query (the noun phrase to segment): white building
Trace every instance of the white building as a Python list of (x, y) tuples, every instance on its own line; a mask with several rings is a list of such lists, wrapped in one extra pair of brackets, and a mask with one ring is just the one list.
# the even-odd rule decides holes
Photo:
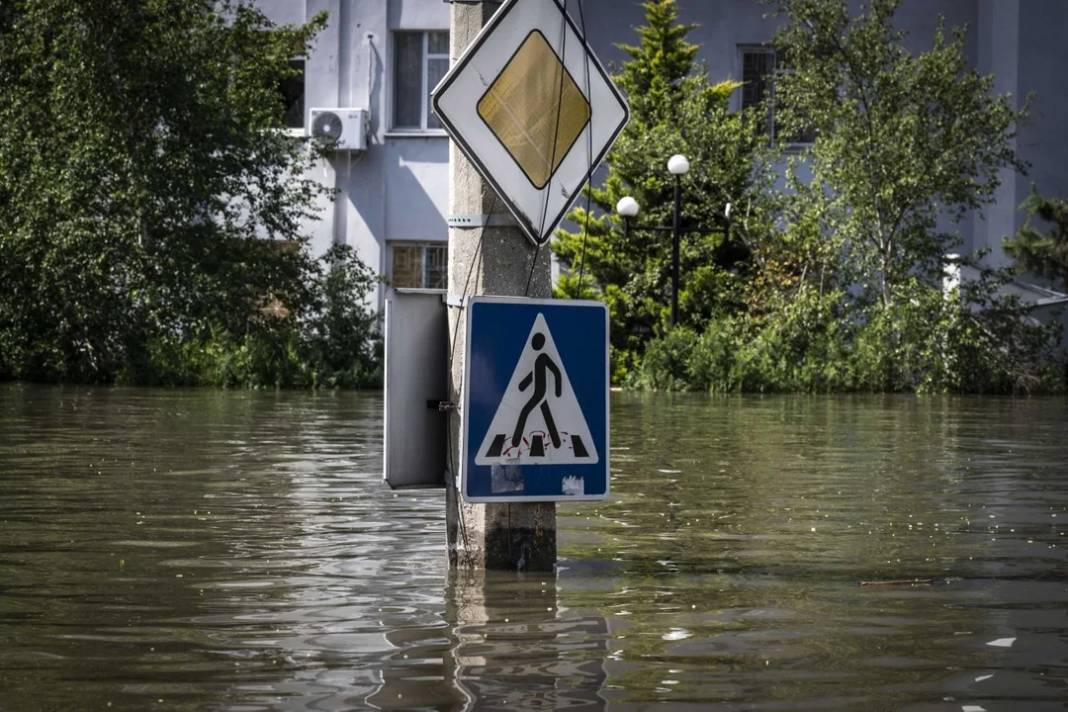
[[(320, 252), (334, 242), (354, 245), (362, 259), (398, 286), (445, 288), (449, 142), (429, 108), (429, 92), (448, 67), (449, 1), (444, 0), (255, 0), (275, 23), (301, 23), (321, 11), (329, 12), (329, 24), (304, 62), (303, 103), (292, 114), (295, 129), (307, 127), (312, 107), (357, 107), (369, 111), (369, 143), (366, 151), (337, 154), (316, 168), (323, 183), (339, 189), (338, 199), (313, 227), (315, 249)], [(1034, 184), (1045, 196), (1068, 196), (1068, 81), (1062, 67), (1068, 66), (1068, 44), (1061, 39), (1068, 22), (1068, 3), (1063, 0), (904, 0), (897, 18), (913, 50), (929, 49), (941, 15), (949, 27), (967, 25), (966, 50), (969, 62), (981, 72), (995, 75), (995, 92), (1011, 94), (1018, 103), (1034, 92), (1033, 115), (1019, 128), (1016, 150), (1032, 167), (1027, 177), (1006, 170), (995, 204), (958, 224), (964, 255), (988, 248), (992, 264), (1005, 264), (1001, 240), (1014, 233), (1027, 217), (1017, 209)], [(762, 77), (774, 67), (775, 56), (770, 44), (778, 22), (758, 0), (678, 0), (681, 21), (700, 24), (688, 38), (701, 46), (700, 56), (714, 81), (732, 77), (749, 83), (735, 98), (736, 106), (761, 99)], [(615, 44), (637, 42), (633, 28), (644, 22), (640, 0), (581, 0), (592, 47), (609, 67), (625, 59)], [(576, 16), (579, 0), (567, 0), (569, 11)]]

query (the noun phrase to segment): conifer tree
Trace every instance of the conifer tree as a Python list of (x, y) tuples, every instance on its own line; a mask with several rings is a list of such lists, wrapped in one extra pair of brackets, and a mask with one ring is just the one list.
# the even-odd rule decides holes
[[(625, 195), (633, 196), (641, 206), (638, 225), (671, 225), (674, 178), (666, 169), (667, 159), (678, 152), (689, 157), (692, 169), (683, 180), (684, 199), (680, 309), (682, 322), (699, 329), (714, 313), (735, 307), (737, 272), (745, 267), (749, 255), (744, 238), (753, 210), (754, 157), (763, 143), (755, 114), (729, 112), (729, 97), (741, 84), (730, 80), (711, 85), (704, 68), (696, 62), (698, 47), (685, 38), (695, 25), (680, 23), (675, 0), (648, 0), (644, 3), (645, 25), (637, 29), (638, 44), (619, 46), (629, 56), (614, 79), (628, 97), (632, 119), (607, 158), (608, 173), (602, 185), (592, 188), (568, 216), (577, 231), (559, 230), (552, 248), (567, 270), (557, 288), (558, 296), (601, 298), (608, 304), (612, 318), (613, 378), (618, 382), (639, 363), (647, 341), (666, 328), (669, 314), (671, 237), (668, 233), (633, 229), (625, 236), (621, 219), (614, 212), (617, 201)], [(731, 203), (735, 216), (728, 241), (723, 217), (726, 204)]]

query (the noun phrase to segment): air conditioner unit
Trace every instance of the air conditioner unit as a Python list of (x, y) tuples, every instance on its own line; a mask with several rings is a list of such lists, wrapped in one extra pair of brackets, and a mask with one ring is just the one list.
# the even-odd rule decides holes
[(362, 151), (367, 149), (368, 113), (365, 109), (351, 108), (312, 108), (310, 114), (310, 136), (319, 141), (330, 150), (345, 151)]

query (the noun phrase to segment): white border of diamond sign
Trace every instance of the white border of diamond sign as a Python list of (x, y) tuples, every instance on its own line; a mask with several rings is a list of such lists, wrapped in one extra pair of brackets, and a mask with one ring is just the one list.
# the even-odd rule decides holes
[[(558, 0), (506, 0), (432, 93), (434, 111), (453, 140), (495, 190), (531, 240), (540, 245), (547, 241), (629, 120), (629, 106)], [(543, 188), (535, 187), (478, 112), (478, 103), (530, 34), (537, 31), (543, 36), (590, 105), (590, 119)]]

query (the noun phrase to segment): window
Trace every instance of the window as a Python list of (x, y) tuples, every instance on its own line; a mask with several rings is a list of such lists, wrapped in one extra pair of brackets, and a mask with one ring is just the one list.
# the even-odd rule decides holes
[[(742, 77), (743, 85), (741, 95), (742, 108), (759, 107), (767, 98), (767, 131), (771, 142), (776, 140), (780, 128), (775, 116), (774, 72), (780, 61), (774, 48), (766, 46), (741, 46), (740, 50), (742, 67)], [(805, 144), (813, 142), (814, 132), (807, 128), (798, 136), (790, 138), (789, 143)]]
[(404, 130), (437, 130), (443, 127), (431, 110), (430, 93), (449, 69), (449, 33), (440, 31), (430, 32), (399, 32), (394, 35), (393, 128)]
[(289, 61), (289, 66), (292, 71), (291, 75), (284, 78), (279, 82), (279, 88), (282, 98), (283, 112), (283, 122), (286, 128), (293, 129), (300, 129), (304, 127), (305, 106), (305, 58), (297, 58)]
[(391, 278), (392, 286), (396, 288), (407, 288), (443, 290), (447, 288), (447, 243), (392, 243), (391, 248), (392, 261)]
[(763, 101), (769, 90), (769, 81), (775, 67), (775, 52), (773, 48), (759, 47), (743, 47), (741, 51), (742, 65), (742, 109), (758, 106)]

